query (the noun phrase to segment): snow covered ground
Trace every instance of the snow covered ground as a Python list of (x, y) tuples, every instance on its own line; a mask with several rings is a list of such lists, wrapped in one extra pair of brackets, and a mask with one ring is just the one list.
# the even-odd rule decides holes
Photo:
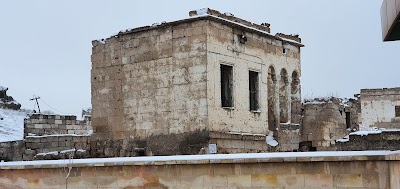
[(23, 139), (24, 127), (24, 119), (27, 115), (27, 113), (22, 111), (18, 111), (6, 109), (0, 109), (0, 142), (14, 141)]

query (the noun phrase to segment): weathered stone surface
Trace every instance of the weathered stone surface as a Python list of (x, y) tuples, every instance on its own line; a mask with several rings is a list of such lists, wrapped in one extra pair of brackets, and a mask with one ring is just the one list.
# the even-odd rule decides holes
[[(339, 156), (322, 156), (323, 161), (298, 162), (296, 156), (285, 162), (272, 161), (273, 158), (266, 158), (261, 161), (253, 161), (255, 158), (246, 158), (241, 162), (226, 158), (214, 160), (194, 160), (136, 161), (131, 161), (127, 158), (125, 162), (119, 162), (77, 163), (66, 154), (64, 164), (52, 164), (40, 165), (40, 162), (35, 162), (35, 166), (31, 165), (19, 166), (0, 166), (1, 177), (0, 182), (0, 188), (65, 188), (68, 181), (68, 188), (199, 188), (291, 188), (327, 188), (331, 189), (352, 188), (369, 188), (396, 189), (400, 187), (400, 164), (398, 160), (385, 160), (385, 156), (349, 156), (348, 160), (342, 161)], [(67, 181), (65, 178), (66, 174), (65, 170), (70, 167), (71, 171)]]
[(396, 108), (400, 106), (400, 88), (384, 88), (382, 89), (361, 89), (360, 97), (361, 105), (361, 113), (362, 125), (366, 128), (362, 128), (366, 130), (371, 127), (375, 127), (391, 129), (400, 129), (400, 108), (398, 108), (398, 111), (396, 115)]
[[(117, 35), (100, 42), (93, 42), (91, 79), (92, 77), (92, 115), (95, 138), (102, 139), (146, 141), (146, 145), (155, 155), (164, 154), (170, 149), (176, 149), (172, 144), (178, 141), (180, 145), (182, 141), (181, 136), (187, 136), (198, 131), (227, 133), (234, 132), (267, 135), (270, 128), (276, 129), (280, 123), (289, 122), (300, 125), (301, 100), (300, 93), (300, 44), (292, 41), (301, 40), (296, 36), (274, 36), (269, 34), (269, 24), (258, 25), (230, 15), (222, 14), (214, 10), (207, 10), (212, 14), (224, 19), (215, 19), (215, 17), (204, 17), (134, 29)], [(208, 142), (215, 142), (219, 146), (224, 146), (222, 152), (228, 153), (265, 151), (270, 149), (265, 143), (255, 140), (246, 142), (216, 138)], [(220, 64), (233, 66), (233, 108), (223, 108), (221, 104), (221, 79)], [(273, 131), (276, 136), (281, 135), (283, 139), (277, 138), (282, 147), (273, 150), (293, 151), (298, 149), (298, 130), (285, 138), (286, 133)], [(258, 73), (258, 109), (250, 111), (249, 88), (249, 71)], [(267, 89), (267, 76), (269, 68), (276, 70), (276, 83), (273, 89)], [(270, 110), (280, 116), (269, 116)], [(225, 18), (241, 24), (228, 23)], [(200, 147), (196, 147), (191, 153), (197, 153)], [(179, 150), (171, 153), (186, 153), (188, 152)], [(223, 143), (236, 143), (228, 147)], [(207, 146), (203, 140), (198, 144)], [(269, 100), (277, 103), (270, 106)], [(242, 23), (254, 29), (243, 27)], [(270, 124), (268, 119), (275, 119)], [(198, 13), (192, 11), (191, 16)], [(276, 94), (272, 98), (267, 95)]]

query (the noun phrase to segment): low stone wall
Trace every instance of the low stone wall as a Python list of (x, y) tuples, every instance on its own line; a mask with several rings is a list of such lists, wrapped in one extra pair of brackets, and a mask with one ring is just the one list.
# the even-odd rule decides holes
[[(266, 144), (266, 136), (261, 134), (239, 133), (228, 133), (214, 132), (210, 132), (210, 144), (217, 144), (217, 149), (219, 154), (245, 153), (256, 153), (272, 151), (274, 150), (274, 148)], [(208, 152), (207, 148), (205, 151)]]
[(300, 125), (296, 124), (283, 124), (281, 123), (278, 128), (274, 133), (276, 132), (278, 133), (277, 138), (278, 143), (279, 141), (279, 147), (278, 145), (277, 151), (284, 152), (299, 151), (299, 145), (301, 137)]
[(359, 135), (350, 135), (349, 137), (349, 141), (347, 142), (338, 142), (336, 143), (336, 147), (338, 151), (354, 151), (377, 150), (400, 150), (400, 131), (394, 132), (387, 132), (383, 131), (385, 132), (374, 134), (369, 134), (365, 136)]
[[(341, 152), (346, 154), (339, 155), (335, 152), (313, 153), (292, 152), (292, 153), (249, 154), (233, 155), (214, 155), (155, 157), (120, 158), (100, 159), (62, 160), (39, 162), (12, 162), (0, 163), (0, 188), (67, 188), (93, 188), (114, 189), (125, 188), (151, 188), (155, 189), (176, 188), (219, 189), (223, 188), (236, 189), (252, 188), (257, 189), (265, 188), (284, 189), (308, 189), (312, 188), (339, 189), (349, 188), (356, 189), (400, 189), (400, 155), (392, 152), (358, 152)], [(69, 167), (71, 171), (67, 180), (66, 175)]]
[(29, 133), (40, 136), (44, 135), (61, 134), (69, 134), (86, 135), (90, 129), (90, 123), (87, 121), (76, 120), (76, 116), (70, 116), (50, 115), (34, 114), (29, 117), (25, 122), (25, 128), (24, 133), (27, 137)]
[(7, 161), (22, 161), (23, 159), (23, 154), (25, 149), (24, 146), (24, 141), (13, 141), (11, 142), (4, 142), (0, 143), (0, 160)]

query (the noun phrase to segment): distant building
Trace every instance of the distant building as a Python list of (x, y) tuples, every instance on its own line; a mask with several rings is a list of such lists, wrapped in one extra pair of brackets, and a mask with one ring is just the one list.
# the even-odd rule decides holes
[(381, 16), (382, 32), (383, 40), (386, 41), (391, 41), (400, 40), (400, 0), (384, 0), (381, 9)]
[(395, 128), (400, 130), (400, 88), (384, 88), (382, 89), (361, 89), (360, 97), (361, 109), (361, 114), (362, 126), (366, 127), (365, 129), (373, 127), (391, 129)]
[(228, 13), (223, 14), (214, 10), (203, 9), (190, 12), (190, 18), (122, 31), (116, 35), (106, 39), (93, 41), (91, 82), (92, 86), (92, 122), (95, 137), (104, 139), (133, 140), (141, 147), (149, 147), (155, 155), (184, 154), (193, 154), (207, 148), (209, 144), (217, 144), (218, 153), (257, 152), (270, 150), (265, 142), (266, 135), (273, 133), (279, 144), (274, 150), (279, 151), (290, 151), (298, 149), (301, 114), (300, 77), (301, 76), (300, 57), (301, 40), (298, 35), (270, 34), (269, 24), (265, 23), (258, 25), (233, 16)]

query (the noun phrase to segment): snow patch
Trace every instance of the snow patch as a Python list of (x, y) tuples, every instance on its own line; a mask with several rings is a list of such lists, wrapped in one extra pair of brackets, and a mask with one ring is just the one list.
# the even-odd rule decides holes
[(91, 136), (88, 134), (84, 135), (72, 134), (50, 134), (52, 135), (48, 135), (34, 136), (26, 136), (26, 138), (42, 138), (51, 137), (55, 137), (70, 136), (77, 137), (82, 136), (80, 137), (87, 136)]
[(60, 151), (60, 154), (69, 153), (70, 152), (74, 152), (77, 150), (74, 148), (72, 149)]
[(60, 153), (57, 151), (51, 151), (53, 152), (39, 153), (34, 156), (40, 156), (53, 155), (57, 155)]
[(264, 134), (259, 134), (247, 133), (233, 132), (226, 132), (226, 134), (236, 135), (249, 136), (267, 136)]
[(343, 137), (343, 139), (339, 139), (335, 141), (337, 142), (348, 142), (349, 140), (349, 135), (345, 135), (347, 136)]
[(275, 140), (273, 136), (273, 132), (270, 132), (266, 138), (266, 143), (269, 145), (274, 147), (278, 145), (279, 143)]
[(198, 16), (203, 15), (208, 15), (208, 10), (210, 9), (206, 8), (204, 8), (196, 10)]
[(87, 135), (89, 136), (93, 134), (93, 129), (92, 131), (91, 129), (87, 131)]
[(6, 109), (0, 109), (0, 142), (5, 142), (12, 141), (23, 140), (24, 126), (24, 120), (28, 113), (23, 111), (19, 111)]

